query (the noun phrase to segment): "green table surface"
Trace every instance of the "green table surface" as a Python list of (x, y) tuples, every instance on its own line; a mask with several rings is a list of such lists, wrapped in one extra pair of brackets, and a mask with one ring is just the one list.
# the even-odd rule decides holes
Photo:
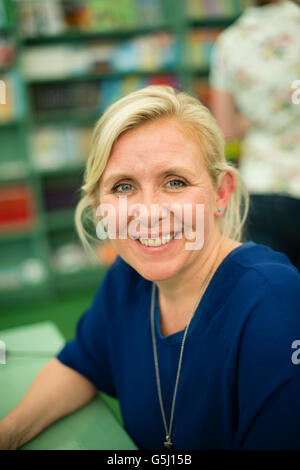
[[(43, 322), (37, 324), (0, 331), (0, 340), (4, 341), (6, 348), (6, 364), (0, 364), (0, 421), (4, 418), (17, 404), (24, 395), (38, 372), (59, 352), (65, 341), (53, 322)], [(57, 421), (44, 430), (36, 437), (24, 445), (21, 449), (28, 450), (34, 449), (69, 450), (83, 449), (90, 450), (110, 449), (117, 450), (137, 450), (136, 445), (117, 420), (104, 401), (97, 395), (91, 402), (73, 413)]]

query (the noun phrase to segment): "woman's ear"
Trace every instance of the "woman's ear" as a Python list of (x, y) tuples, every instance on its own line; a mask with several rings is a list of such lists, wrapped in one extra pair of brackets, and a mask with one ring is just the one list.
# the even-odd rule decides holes
[(215, 216), (219, 216), (223, 214), (229, 202), (231, 195), (234, 190), (236, 186), (236, 180), (233, 172), (229, 171), (230, 170), (225, 170), (222, 175), (221, 181), (216, 192), (216, 199)]

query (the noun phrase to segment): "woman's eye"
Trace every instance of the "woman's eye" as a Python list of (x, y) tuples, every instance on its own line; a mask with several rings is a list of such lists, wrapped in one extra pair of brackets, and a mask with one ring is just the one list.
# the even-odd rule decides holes
[[(132, 189), (132, 185), (128, 183), (121, 183), (116, 185), (112, 188), (112, 192), (115, 193), (122, 193), (127, 192)], [(172, 189), (176, 189), (186, 185), (184, 181), (175, 179), (170, 181), (166, 184), (170, 184)]]
[[(128, 187), (130, 187), (132, 186), (128, 183), (120, 183), (122, 184), (117, 184), (117, 185), (113, 187), (112, 192), (127, 192), (126, 190), (126, 186), (128, 190)], [(123, 188), (122, 190), (119, 188)], [(125, 191), (124, 189), (125, 186)]]
[(173, 183), (177, 183), (174, 185), (172, 184), (171, 187), (174, 188), (181, 187), (186, 185), (184, 181), (175, 179), (170, 181), (167, 184)]

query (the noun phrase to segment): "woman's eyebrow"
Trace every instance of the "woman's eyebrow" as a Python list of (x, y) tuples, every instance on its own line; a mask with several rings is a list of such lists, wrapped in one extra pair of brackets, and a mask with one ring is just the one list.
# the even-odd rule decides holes
[[(187, 174), (187, 176), (195, 177), (195, 174), (184, 167), (178, 166), (173, 166), (163, 170), (157, 174), (158, 179), (159, 178), (170, 174), (178, 173)], [(131, 175), (127, 173), (113, 173), (105, 180), (104, 181), (103, 186), (106, 187), (112, 184), (116, 181), (120, 179), (125, 179), (133, 181), (137, 181), (136, 180), (133, 175)]]

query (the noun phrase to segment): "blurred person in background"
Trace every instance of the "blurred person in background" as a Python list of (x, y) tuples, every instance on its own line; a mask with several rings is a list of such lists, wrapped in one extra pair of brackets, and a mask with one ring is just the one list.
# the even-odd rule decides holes
[(296, 81), (300, 79), (300, 7), (295, 1), (255, 0), (255, 6), (248, 7), (237, 21), (219, 35), (215, 45), (210, 75), (211, 97), (211, 108), (227, 140), (243, 139), (239, 165), (239, 169), (250, 192), (250, 210), (245, 235), (246, 239), (265, 244), (278, 251), (284, 252), (295, 266), (300, 270), (300, 244), (299, 240), (300, 222), (300, 106), (293, 97), (296, 93), (295, 87)]

